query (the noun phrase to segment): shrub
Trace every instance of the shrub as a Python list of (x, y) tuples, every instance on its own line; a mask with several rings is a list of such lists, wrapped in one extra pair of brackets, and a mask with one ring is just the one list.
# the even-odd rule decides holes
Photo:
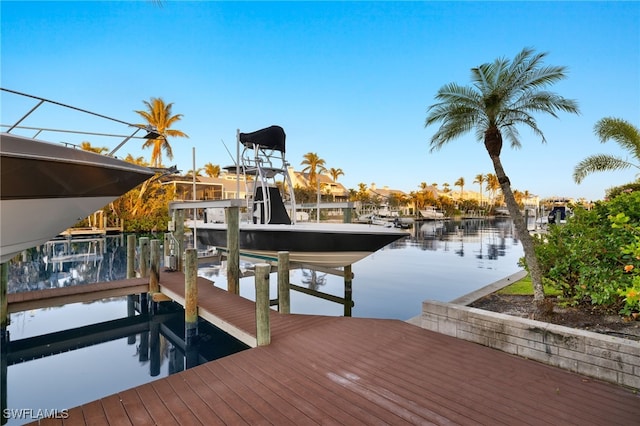
[(597, 202), (591, 211), (577, 205), (574, 211), (574, 216), (563, 225), (550, 225), (548, 235), (536, 242), (536, 251), (545, 280), (562, 292), (562, 296), (571, 305), (596, 306), (607, 311), (629, 314), (639, 306), (634, 304), (634, 288), (640, 290), (640, 285), (636, 267), (640, 267), (631, 250), (639, 243), (638, 237), (640, 228), (640, 192), (623, 193), (609, 201)]

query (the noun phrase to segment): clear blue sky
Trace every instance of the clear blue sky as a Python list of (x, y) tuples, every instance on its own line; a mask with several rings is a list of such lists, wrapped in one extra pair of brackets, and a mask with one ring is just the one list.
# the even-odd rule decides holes
[[(174, 112), (185, 116), (175, 127), (191, 137), (170, 140), (175, 154), (173, 162), (163, 156), (164, 165), (176, 164), (184, 171), (192, 169), (192, 150), (195, 146), (197, 168), (209, 162), (223, 166), (232, 162), (221, 141), (234, 152), (236, 128), (247, 133), (277, 123), (287, 132), (287, 159), (298, 171), (304, 154), (313, 151), (326, 161), (326, 167), (341, 168), (346, 174), (339, 179), (347, 188), (356, 188), (360, 182), (407, 191), (417, 190), (421, 182), (453, 185), (460, 176), (466, 180), (465, 189), (479, 190), (472, 182), (477, 174), (495, 173), (483, 145), (471, 133), (430, 154), (429, 141), (437, 127), (423, 128), (426, 112), (439, 88), (448, 83), (470, 84), (470, 68), (500, 57), (511, 58), (525, 46), (548, 53), (546, 64), (568, 66), (568, 78), (552, 87), (553, 91), (579, 102), (581, 115), (561, 114), (559, 118), (536, 116), (548, 142), (544, 144), (526, 128), (521, 128), (522, 150), (503, 149), (503, 163), (514, 188), (546, 197), (555, 195), (601, 199), (606, 188), (635, 180), (636, 170), (593, 174), (576, 186), (571, 177), (574, 166), (586, 156), (597, 153), (626, 154), (615, 142), (600, 144), (593, 134), (594, 122), (606, 116), (623, 118), (640, 127), (640, 3), (636, 2), (266, 2), (163, 2), (162, 8), (150, 1), (78, 2), (1, 2), (1, 86), (40, 96), (132, 122), (141, 122), (134, 110), (145, 108), (142, 102), (156, 96), (174, 104)], [(140, 150), (140, 141), (131, 141), (118, 154), (150, 157), (151, 150)], [(2, 96), (2, 124), (6, 124), (18, 111)], [(61, 121), (51, 114), (41, 120)], [(89, 139), (96, 146), (108, 145)]]

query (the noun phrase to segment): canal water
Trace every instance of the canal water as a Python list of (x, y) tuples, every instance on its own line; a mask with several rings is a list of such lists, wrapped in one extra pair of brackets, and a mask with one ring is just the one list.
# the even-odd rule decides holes
[[(8, 330), (12, 349), (14, 342), (22, 342), (23, 348), (17, 344), (15, 353), (9, 352), (6, 374), (6, 408), (14, 411), (8, 425), (21, 424), (42, 413), (37, 410), (64, 410), (174, 373), (191, 366), (243, 350), (246, 346), (204, 322), (200, 326), (199, 354), (187, 353), (181, 340), (184, 336), (183, 313), (178, 306), (169, 306), (159, 315), (152, 318), (139, 314), (132, 316), (132, 301), (123, 297), (84, 304), (75, 304), (12, 314)], [(407, 320), (419, 314), (423, 300), (449, 301), (519, 271), (518, 261), (524, 255), (511, 221), (506, 219), (470, 219), (417, 222), (407, 236), (353, 265), (351, 316)], [(117, 236), (80, 242), (52, 242), (42, 247), (33, 259), (10, 267), (9, 292), (15, 292), (125, 278), (126, 262), (125, 237)], [(345, 297), (343, 277), (303, 268), (290, 271), (291, 284), (339, 298)], [(339, 316), (346, 314), (344, 304), (297, 291), (291, 291), (291, 312)], [(214, 285), (226, 289), (226, 273), (224, 261), (201, 265), (199, 275), (214, 281)], [(240, 281), (240, 295), (253, 300), (255, 295), (253, 278), (247, 276)], [(271, 298), (277, 295), (277, 277), (271, 274)], [(242, 263), (243, 269), (250, 270), (251, 265)], [(106, 327), (91, 326), (104, 321)], [(47, 353), (46, 345), (54, 349)]]

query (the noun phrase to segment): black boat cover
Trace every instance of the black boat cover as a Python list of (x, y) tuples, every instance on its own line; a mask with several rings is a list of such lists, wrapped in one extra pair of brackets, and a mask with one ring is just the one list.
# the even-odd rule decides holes
[(263, 148), (273, 149), (285, 153), (285, 140), (286, 136), (283, 128), (279, 126), (274, 125), (269, 127), (249, 133), (239, 133), (240, 142), (247, 148), (252, 148), (254, 144), (256, 144)]

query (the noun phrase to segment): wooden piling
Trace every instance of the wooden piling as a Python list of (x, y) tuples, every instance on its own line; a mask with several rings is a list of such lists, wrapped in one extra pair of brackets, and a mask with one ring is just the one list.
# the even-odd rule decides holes
[(240, 270), (239, 255), (239, 207), (227, 207), (225, 211), (227, 227), (227, 288), (228, 292), (235, 294), (239, 294), (239, 274)]
[(160, 271), (160, 241), (156, 239), (150, 240), (150, 271), (149, 292), (153, 294), (160, 291), (159, 287)]
[(289, 271), (290, 269), (289, 252), (278, 252), (278, 274), (277, 272), (278, 280), (278, 312), (285, 314), (290, 314), (290, 292)]
[(127, 266), (126, 279), (136, 278), (135, 268), (136, 250), (136, 234), (131, 234), (127, 236)]
[(150, 254), (149, 253), (149, 237), (141, 237), (139, 240), (139, 246), (140, 250), (139, 259), (139, 263), (140, 277), (149, 277), (149, 258)]
[(255, 286), (256, 326), (256, 336), (257, 346), (265, 346), (270, 344), (270, 309), (269, 286), (269, 280), (271, 265), (266, 263), (255, 264)]
[(185, 344), (188, 346), (195, 343), (197, 335), (198, 307), (197, 268), (198, 270), (197, 249), (187, 249), (185, 253), (185, 304), (184, 308), (185, 312)]

